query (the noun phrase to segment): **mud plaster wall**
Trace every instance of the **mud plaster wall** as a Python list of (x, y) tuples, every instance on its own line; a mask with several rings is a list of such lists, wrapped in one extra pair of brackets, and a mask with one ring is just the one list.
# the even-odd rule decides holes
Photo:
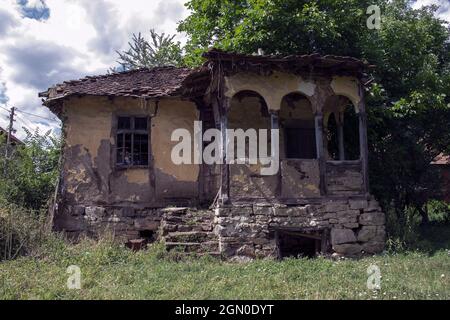
[[(313, 97), (318, 91), (319, 82), (323, 86), (322, 81), (311, 79), (305, 79), (298, 75), (276, 71), (268, 76), (252, 73), (241, 72), (225, 78), (225, 85), (226, 89), (225, 94), (228, 98), (232, 98), (236, 93), (246, 90), (254, 91), (260, 94), (267, 103), (269, 110), (276, 111), (280, 110), (283, 97), (294, 92), (300, 93), (309, 98)], [(353, 77), (334, 76), (329, 78), (328, 82), (332, 92), (337, 95), (341, 95), (349, 98), (357, 108), (362, 99), (359, 90), (359, 83), (357, 79)], [(313, 105), (313, 113), (320, 111), (323, 106), (317, 106)]]
[(199, 165), (175, 165), (171, 158), (171, 154), (172, 148), (179, 142), (172, 142), (171, 139), (172, 132), (177, 129), (186, 129), (190, 132), (192, 139), (192, 150), (194, 150), (194, 143), (193, 139), (194, 135), (194, 121), (199, 121), (199, 113), (194, 103), (184, 101), (162, 100), (159, 104), (157, 116), (152, 120), (152, 152), (154, 157), (154, 161), (156, 178), (156, 194), (157, 198), (190, 198), (198, 196)]
[[(174, 166), (170, 158), (171, 148), (173, 144), (170, 140), (173, 128), (185, 128), (192, 131), (194, 121), (198, 119), (198, 115), (195, 104), (186, 101), (168, 100), (159, 101), (159, 107), (153, 102), (146, 103), (139, 99), (127, 98), (82, 97), (69, 99), (64, 104), (64, 114), (65, 118), (64, 127), (66, 139), (63, 168), (65, 199), (68, 203), (77, 204), (99, 204), (108, 205), (139, 204), (156, 204), (159, 200), (158, 195), (179, 197), (181, 190), (190, 196), (196, 196), (197, 192), (198, 165), (186, 165)], [(155, 173), (153, 178), (149, 168), (140, 168), (119, 170), (114, 168), (115, 150), (115, 136), (114, 129), (117, 115), (153, 116), (151, 123), (151, 150), (154, 161), (154, 169)]]
[[(269, 198), (274, 197), (277, 187), (278, 180), (276, 176), (275, 177), (261, 176), (260, 174), (261, 164), (232, 164), (230, 167), (230, 194), (232, 198), (239, 198), (243, 197), (250, 198)], [(240, 99), (236, 97), (232, 99), (230, 108), (228, 112), (228, 129), (256, 129), (270, 129), (270, 120), (267, 107), (262, 104), (259, 97), (249, 97), (247, 96)], [(246, 156), (248, 158), (248, 142), (246, 142), (247, 149)], [(268, 147), (268, 152), (270, 152), (270, 143)]]
[(282, 100), (285, 95), (294, 92), (298, 92), (310, 97), (314, 95), (316, 88), (316, 84), (313, 82), (304, 80), (300, 77), (292, 74), (278, 72), (274, 72), (271, 76), (266, 76), (250, 73), (238, 73), (230, 77), (225, 77), (225, 84), (227, 89), (225, 93), (227, 97), (232, 98), (237, 93), (241, 91), (248, 90), (254, 91), (260, 94), (265, 100), (270, 110), (276, 111), (280, 109)]

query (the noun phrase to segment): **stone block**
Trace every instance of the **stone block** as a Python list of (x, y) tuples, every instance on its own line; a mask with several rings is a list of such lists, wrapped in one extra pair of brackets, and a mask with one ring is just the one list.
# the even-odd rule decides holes
[(357, 238), (359, 242), (367, 242), (375, 238), (377, 233), (377, 227), (375, 226), (363, 226), (359, 232), (358, 231), (358, 236)]
[(350, 209), (357, 209), (355, 210), (366, 209), (368, 206), (368, 201), (366, 200), (351, 200), (349, 201)]
[(85, 219), (90, 222), (94, 223), (96, 222), (100, 222), (105, 215), (106, 213), (106, 209), (102, 207), (91, 206), (85, 208)]
[(254, 246), (250, 245), (244, 245), (237, 249), (236, 254), (239, 256), (244, 256), (252, 258), (255, 258), (255, 250)]
[(253, 214), (259, 216), (273, 216), (274, 214), (275, 209), (273, 207), (263, 206), (254, 206), (253, 209)]
[[(156, 231), (159, 227), (160, 225), (160, 221), (158, 221), (147, 219), (136, 219), (134, 222), (134, 227), (139, 230), (147, 230)], [(165, 224), (167, 225), (164, 226), (165, 228), (170, 225)]]
[(360, 244), (339, 244), (333, 245), (333, 250), (337, 253), (341, 255), (348, 256), (358, 256), (362, 254), (363, 248)]
[(382, 253), (385, 247), (385, 243), (383, 242), (374, 242), (370, 241), (372, 242), (367, 242), (362, 244), (362, 250), (366, 253), (373, 254)]
[(357, 240), (353, 231), (349, 229), (332, 229), (331, 232), (331, 243), (334, 245), (353, 243), (357, 241)]
[(383, 213), (379, 212), (369, 212), (361, 215), (360, 215), (359, 219), (359, 223), (362, 225), (375, 226), (381, 226), (385, 224), (385, 217)]
[(331, 202), (324, 205), (324, 212), (336, 212), (348, 210), (349, 208), (348, 204), (344, 203), (335, 203)]

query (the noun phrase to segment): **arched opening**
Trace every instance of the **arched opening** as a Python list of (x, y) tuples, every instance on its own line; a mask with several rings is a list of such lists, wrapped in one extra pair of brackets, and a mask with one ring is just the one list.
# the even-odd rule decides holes
[(325, 154), (328, 160), (356, 160), (360, 159), (359, 122), (359, 117), (356, 109), (350, 99), (344, 96), (337, 95), (329, 98), (325, 104), (324, 113), (324, 144)]
[(317, 159), (317, 154), (315, 128), (315, 120), (314, 115), (310, 101), (303, 95), (298, 93), (297, 93), (292, 93), (287, 95), (282, 99), (279, 117), (280, 127), (280, 155), (282, 159)]
[[(235, 95), (230, 102), (230, 107), (227, 112), (228, 120), (227, 130), (234, 130), (234, 133), (228, 131), (228, 140), (227, 157), (230, 162), (229, 167), (229, 194), (231, 199), (253, 199), (257, 198), (266, 199), (272, 199), (276, 193), (278, 180), (276, 175), (265, 176), (260, 173), (263, 166), (262, 158), (270, 158), (271, 148), (270, 137), (271, 119), (266, 102), (262, 96), (253, 91), (242, 91)], [(261, 137), (260, 130), (266, 130), (266, 142)], [(262, 145), (267, 145), (266, 150), (259, 149)]]
[[(252, 91), (241, 91), (234, 96), (231, 101), (230, 108), (228, 111), (228, 129), (240, 129), (244, 131), (246, 135), (245, 144), (245, 158), (248, 159), (251, 155), (250, 150), (250, 144), (252, 149), (257, 151), (258, 145), (258, 134), (260, 129), (271, 130), (270, 117), (267, 105), (263, 97), (256, 92)], [(245, 160), (239, 157), (238, 147), (238, 143), (234, 143), (234, 159)], [(268, 141), (269, 143), (268, 150), (270, 150), (270, 134), (268, 134)]]

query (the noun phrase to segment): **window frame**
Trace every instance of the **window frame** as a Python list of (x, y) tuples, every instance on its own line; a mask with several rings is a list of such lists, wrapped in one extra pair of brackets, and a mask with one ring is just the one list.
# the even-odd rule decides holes
[[(151, 118), (147, 115), (140, 115), (120, 114), (115, 115), (115, 128), (114, 137), (115, 141), (114, 152), (114, 167), (119, 170), (134, 169), (132, 168), (140, 169), (138, 168), (146, 169), (150, 167), (151, 161)], [(136, 134), (147, 135), (147, 164), (143, 165), (139, 165), (131, 164), (122, 164), (118, 162), (118, 154), (119, 150), (118, 145), (118, 135), (123, 133), (123, 147), (125, 144), (125, 134), (131, 134), (131, 157), (134, 158), (134, 139)], [(147, 128), (146, 130), (139, 129), (135, 129), (135, 118), (146, 118)], [(119, 118), (130, 118), (130, 129), (119, 129)]]

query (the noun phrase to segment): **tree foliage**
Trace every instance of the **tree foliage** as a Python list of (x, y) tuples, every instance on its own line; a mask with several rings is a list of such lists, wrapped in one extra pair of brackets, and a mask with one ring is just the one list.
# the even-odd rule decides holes
[[(367, 60), (378, 67), (371, 74), (374, 80), (366, 92), (369, 116), (370, 172), (372, 190), (387, 210), (401, 219), (406, 207), (412, 206), (421, 212), (428, 198), (436, 195), (438, 179), (430, 163), (439, 152), (450, 152), (450, 54), (449, 45), (450, 31), (447, 23), (435, 17), (438, 6), (430, 6), (414, 10), (410, 0), (245, 0), (192, 0), (186, 3), (192, 14), (179, 24), (179, 31), (188, 33), (185, 62), (191, 66), (202, 63), (201, 52), (212, 46), (223, 49), (251, 54), (262, 48), (266, 54), (307, 54), (311, 53), (345, 55)], [(370, 30), (367, 26), (367, 8), (371, 5), (379, 5), (382, 13), (381, 30)]]
[[(133, 34), (131, 41), (128, 44), (129, 48), (124, 52), (116, 51), (119, 57), (117, 62), (120, 66), (119, 70), (124, 71), (147, 67), (147, 68), (167, 66), (180, 66), (182, 59), (182, 50), (179, 42), (174, 42), (175, 35), (167, 35), (164, 33), (158, 34), (154, 29), (150, 29), (150, 40), (145, 39), (141, 34)], [(113, 71), (117, 71), (117, 69), (113, 69)]]
[(0, 197), (9, 202), (21, 206), (32, 209), (39, 209), (45, 206), (54, 192), (57, 179), (59, 172), (59, 162), (61, 146), (61, 142), (59, 138), (53, 137), (50, 130), (41, 136), (37, 129), (34, 133), (27, 131), (27, 137), (22, 145), (17, 146), (10, 157), (5, 158), (3, 154), (0, 157)]

